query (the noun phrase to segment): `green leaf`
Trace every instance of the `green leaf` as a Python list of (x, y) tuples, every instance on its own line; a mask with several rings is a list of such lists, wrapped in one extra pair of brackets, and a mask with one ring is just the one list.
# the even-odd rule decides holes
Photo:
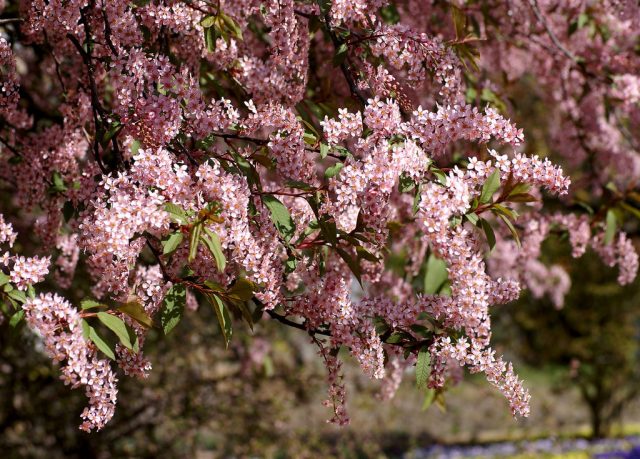
[(330, 148), (327, 144), (321, 143), (320, 146), (320, 156), (322, 159), (326, 158), (330, 150)]
[(288, 274), (293, 272), (296, 268), (297, 264), (297, 260), (293, 257), (289, 257), (285, 262), (285, 272)]
[(481, 218), (479, 221), (481, 227), (485, 234), (490, 251), (492, 251), (496, 243), (496, 239), (494, 231), (489, 222), (485, 219)]
[(225, 292), (225, 287), (222, 285), (214, 281), (208, 280), (207, 279), (204, 283), (206, 287), (207, 287), (214, 292), (218, 292), (222, 293)]
[(200, 25), (204, 28), (208, 28), (213, 26), (217, 17), (214, 15), (207, 15), (200, 21)]
[(478, 223), (479, 219), (478, 215), (474, 212), (464, 215), (464, 216), (468, 221), (474, 225), (475, 225)]
[(325, 172), (325, 178), (331, 178), (336, 176), (341, 170), (344, 166), (344, 163), (340, 162), (336, 162), (333, 166), (328, 167)]
[(243, 36), (242, 31), (238, 24), (229, 16), (222, 12), (220, 15), (223, 21), (226, 28), (235, 38), (239, 40), (243, 40)]
[(324, 15), (329, 13), (332, 4), (331, 0), (317, 0), (317, 3), (319, 7), (321, 14)]
[(86, 340), (89, 340), (90, 332), (90, 327), (87, 321), (83, 319), (81, 319), (81, 325), (83, 336)]
[(298, 181), (290, 180), (285, 182), (286, 186), (290, 188), (293, 188), (308, 191), (313, 191), (314, 189), (312, 186), (304, 182)]
[(118, 306), (117, 310), (125, 314), (130, 317), (142, 326), (146, 328), (149, 328), (153, 326), (153, 322), (151, 317), (148, 314), (140, 302), (136, 301), (129, 301)]
[(510, 192), (509, 197), (516, 194), (524, 194), (528, 193), (531, 189), (531, 185), (527, 183), (523, 182), (519, 182), (512, 188)]
[(177, 231), (172, 233), (162, 240), (163, 254), (166, 255), (173, 253), (178, 247), (182, 241), (184, 236), (181, 231)]
[(54, 171), (52, 175), (52, 191), (56, 193), (63, 193), (67, 191), (68, 189), (61, 175), (58, 171)]
[(425, 393), (425, 397), (422, 406), (422, 411), (426, 411), (432, 404), (434, 400), (435, 396), (435, 390), (433, 389), (428, 389)]
[(255, 284), (249, 280), (245, 278), (238, 278), (231, 288), (227, 291), (228, 295), (235, 299), (242, 301), (248, 301), (252, 299), (254, 294)]
[(507, 200), (511, 202), (534, 202), (538, 200), (536, 197), (528, 193), (519, 193), (513, 194), (513, 193), (508, 196)]
[(521, 247), (521, 243), (517, 231), (508, 217), (502, 214), (498, 214), (498, 215), (504, 222), (508, 228), (512, 235), (516, 243), (516, 244), (519, 248)]
[(443, 171), (438, 168), (434, 166), (430, 166), (430, 170), (431, 172), (436, 178), (441, 185), (446, 186), (447, 181), (447, 177), (445, 173)]
[(493, 173), (489, 176), (483, 185), (482, 190), (480, 197), (480, 202), (484, 204), (488, 203), (491, 199), (500, 186), (500, 171), (496, 168)]
[(426, 387), (427, 383), (430, 373), (430, 354), (427, 346), (423, 346), (418, 353), (416, 367), (416, 380), (418, 388), (422, 389)]
[(384, 22), (391, 25), (396, 24), (400, 21), (400, 16), (395, 5), (391, 3), (381, 8), (380, 8), (379, 12)]
[(356, 252), (359, 258), (362, 259), (375, 263), (379, 261), (377, 256), (372, 253), (364, 247), (360, 246), (356, 246)]
[(295, 233), (295, 225), (288, 210), (285, 205), (272, 195), (267, 194), (262, 196), (262, 200), (264, 204), (270, 212), (270, 217), (276, 228), (287, 243)]
[(640, 209), (634, 207), (624, 201), (619, 204), (621, 208), (622, 208), (631, 214), (638, 219), (640, 219)]
[[(25, 292), (15, 289), (13, 289), (7, 292), (8, 296), (21, 304), (24, 304), (27, 300)], [(8, 284), (4, 287), (10, 286), (10, 284)]]
[(175, 221), (182, 225), (186, 225), (188, 222), (187, 216), (184, 210), (180, 207), (175, 204), (171, 203), (166, 203), (164, 207), (165, 211), (169, 213), (170, 217)]
[(114, 136), (116, 136), (120, 131), (123, 127), (123, 126), (119, 121), (115, 121), (110, 127), (109, 130), (104, 133), (101, 144), (104, 146), (108, 144)]
[(214, 53), (216, 49), (216, 42), (219, 35), (216, 27), (209, 27), (204, 29), (204, 33), (205, 43), (207, 51)]
[(12, 315), (10, 320), (9, 323), (11, 327), (15, 328), (22, 320), (24, 316), (25, 312), (22, 308)]
[(377, 334), (381, 336), (391, 330), (391, 328), (386, 322), (384, 318), (380, 316), (375, 316), (373, 319), (373, 323)]
[(196, 258), (199, 244), (201, 239), (201, 235), (203, 227), (204, 226), (202, 222), (198, 222), (192, 226), (190, 234), (190, 244), (189, 249), (188, 262), (192, 262)]
[(424, 280), (424, 293), (429, 294), (435, 294), (439, 292), (442, 286), (448, 279), (447, 265), (444, 261), (436, 257), (434, 254), (430, 254), (427, 262)]
[(421, 200), (421, 185), (419, 182), (417, 189), (415, 197), (414, 197), (412, 209), (414, 215), (417, 214)]
[(303, 135), (303, 138), (304, 142), (311, 146), (315, 145), (316, 144), (318, 139), (317, 138), (314, 134), (309, 132), (305, 132)]
[(10, 277), (2, 272), (0, 270), (0, 286), (2, 286), (6, 284), (10, 281)]
[(585, 26), (589, 21), (589, 15), (585, 13), (581, 13), (578, 18), (577, 22), (577, 26), (578, 28), (579, 29)]
[(227, 292), (227, 296), (229, 300), (240, 312), (245, 320), (253, 331), (253, 316), (246, 303), (253, 298), (253, 293), (255, 289), (255, 284), (249, 280), (244, 278), (239, 278)]
[(493, 204), (490, 210), (496, 214), (501, 214), (507, 217), (511, 220), (516, 220), (518, 216), (518, 213), (514, 210), (510, 208), (504, 206), (500, 204)]
[(115, 360), (115, 354), (114, 350), (103, 338), (99, 336), (96, 330), (91, 326), (87, 324), (88, 328), (89, 328), (88, 339), (94, 343), (100, 351), (104, 353), (109, 359)]
[(606, 245), (610, 244), (613, 240), (615, 235), (617, 224), (616, 219), (616, 215), (613, 209), (608, 209), (606, 216), (606, 227), (604, 241)]
[(408, 175), (404, 173), (400, 175), (399, 182), (399, 186), (398, 188), (401, 193), (405, 193), (410, 191), (414, 189), (416, 185), (416, 182)]
[(429, 337), (433, 335), (433, 332), (426, 327), (426, 326), (419, 324), (412, 324), (410, 327), (412, 331), (422, 336), (423, 337)]
[(205, 234), (200, 237), (202, 241), (215, 259), (217, 268), (220, 272), (224, 272), (226, 265), (226, 258), (223, 252), (220, 240), (217, 234), (205, 227), (204, 230)]
[(130, 148), (132, 156), (136, 156), (139, 150), (140, 146), (141, 145), (139, 140), (135, 139), (131, 142)]
[(216, 314), (225, 341), (225, 345), (227, 349), (232, 335), (232, 326), (231, 319), (229, 315), (228, 309), (220, 297), (214, 294), (207, 295), (212, 306)]
[(336, 247), (336, 251), (345, 262), (348, 266), (358, 281), (361, 287), (362, 286), (361, 273), (361, 269), (357, 259), (355, 259), (346, 251), (340, 247)]
[(169, 290), (164, 298), (162, 310), (160, 312), (160, 321), (164, 334), (166, 335), (179, 323), (182, 318), (186, 301), (186, 287), (182, 284), (174, 284)]
[(126, 325), (122, 319), (114, 315), (104, 312), (98, 312), (97, 317), (101, 322), (116, 334), (122, 344), (128, 348), (133, 350), (133, 344), (130, 338), (129, 332), (127, 329)]
[(333, 58), (333, 65), (336, 67), (340, 67), (338, 66), (342, 65), (346, 58), (347, 57), (348, 47), (346, 43), (341, 43), (337, 49)]
[(105, 308), (108, 306), (104, 304), (92, 299), (85, 299), (80, 302), (81, 309), (86, 310), (96, 308)]

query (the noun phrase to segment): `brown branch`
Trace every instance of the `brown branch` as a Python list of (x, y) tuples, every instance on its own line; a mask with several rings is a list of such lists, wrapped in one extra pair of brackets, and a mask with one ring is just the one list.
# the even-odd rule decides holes
[[(355, 80), (353, 77), (348, 58), (347, 58), (340, 64), (340, 68), (348, 84), (352, 95), (360, 101), (362, 105), (366, 105), (367, 99), (358, 88)], [(346, 43), (338, 37), (331, 27), (330, 24), (330, 18), (328, 12), (324, 16), (324, 20), (326, 28), (336, 51), (340, 48), (340, 46)]]
[(301, 330), (305, 331), (312, 335), (317, 334), (327, 336), (331, 336), (330, 332), (314, 329), (309, 329), (303, 324), (298, 323), (286, 318), (286, 317), (278, 314), (271, 310), (266, 311), (271, 318), (285, 325)]

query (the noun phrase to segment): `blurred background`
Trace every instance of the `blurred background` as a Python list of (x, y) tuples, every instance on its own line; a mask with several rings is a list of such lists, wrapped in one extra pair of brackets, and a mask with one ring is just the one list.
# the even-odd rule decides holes
[(239, 328), (229, 349), (225, 350), (211, 310), (203, 306), (188, 315), (166, 339), (152, 333), (145, 348), (154, 365), (150, 378), (141, 382), (122, 376), (116, 416), (104, 431), (90, 435), (76, 429), (85, 400), (83, 393), (66, 388), (47, 357), (38, 351), (37, 338), (24, 327), (15, 329), (5, 322), (0, 333), (0, 449), (2, 458), (108, 458), (112, 457), (169, 458), (268, 457), (279, 458), (464, 457), (636, 457), (629, 452), (640, 439), (640, 406), (638, 396), (640, 283), (622, 288), (617, 283), (615, 270), (607, 269), (593, 253), (571, 261), (567, 242), (552, 238), (546, 243), (555, 263), (563, 263), (574, 282), (560, 310), (549, 299), (536, 300), (525, 294), (518, 302), (494, 308), (494, 346), (512, 361), (532, 394), (531, 418), (515, 421), (510, 415), (506, 401), (480, 376), (469, 375), (435, 401), (416, 388), (414, 374), (409, 370), (395, 398), (384, 402), (379, 398), (380, 384), (365, 377), (348, 357), (346, 371), (351, 425), (342, 429), (326, 423), (331, 411), (321, 405), (326, 395), (325, 369), (305, 333), (263, 318), (253, 332)]

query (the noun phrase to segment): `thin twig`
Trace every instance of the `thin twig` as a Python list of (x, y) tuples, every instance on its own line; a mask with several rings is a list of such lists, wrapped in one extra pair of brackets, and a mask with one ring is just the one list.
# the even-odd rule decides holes
[(536, 16), (539, 22), (542, 24), (550, 38), (556, 47), (566, 56), (573, 61), (577, 62), (578, 60), (575, 55), (574, 55), (560, 42), (555, 34), (542, 14), (537, 3), (537, 0), (528, 0), (530, 5)]
[(2, 25), (17, 22), (21, 22), (25, 20), (21, 18), (3, 18), (5, 19), (0, 19), (0, 25)]

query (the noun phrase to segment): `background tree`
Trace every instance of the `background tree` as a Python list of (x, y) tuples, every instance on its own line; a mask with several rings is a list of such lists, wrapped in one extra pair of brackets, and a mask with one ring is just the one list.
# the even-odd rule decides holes
[[(498, 329), (502, 332), (497, 341), (507, 343), (528, 364), (541, 369), (562, 368), (566, 386), (576, 385), (590, 413), (593, 437), (604, 437), (609, 434), (613, 423), (621, 419), (624, 409), (638, 394), (640, 378), (640, 343), (639, 339), (640, 313), (640, 291), (638, 281), (622, 288), (616, 281), (616, 275), (612, 270), (604, 268), (595, 254), (588, 253), (581, 263), (567, 266), (574, 281), (566, 296), (564, 306), (557, 308), (549, 298), (537, 299), (528, 294), (507, 311), (501, 311)], [(547, 252), (557, 253), (559, 243), (555, 239), (549, 246), (555, 246), (555, 250)]]

